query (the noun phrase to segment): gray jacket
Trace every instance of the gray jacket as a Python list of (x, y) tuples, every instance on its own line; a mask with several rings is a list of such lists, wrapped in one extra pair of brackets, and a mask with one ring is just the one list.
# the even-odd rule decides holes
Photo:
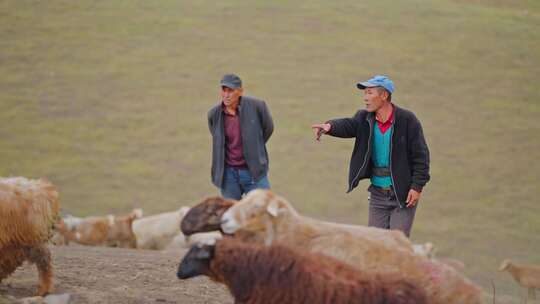
[[(249, 170), (253, 178), (257, 181), (267, 173), (269, 161), (265, 144), (269, 139), (273, 132), (273, 121), (265, 102), (256, 98), (242, 95), (238, 110), (240, 121), (242, 140), (243, 153)], [(224, 115), (221, 102), (220, 102), (208, 112), (208, 124), (210, 132), (212, 135), (212, 161), (211, 176), (213, 184), (221, 188), (223, 183), (225, 164), (225, 144)]]

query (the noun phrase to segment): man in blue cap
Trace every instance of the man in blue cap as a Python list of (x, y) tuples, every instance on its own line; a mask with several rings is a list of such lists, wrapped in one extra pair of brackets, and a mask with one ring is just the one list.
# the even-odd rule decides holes
[(334, 119), (321, 124), (312, 125), (317, 141), (323, 133), (334, 137), (349, 138), (355, 138), (355, 144), (350, 163), (348, 192), (352, 191), (358, 184), (360, 180), (370, 178), (371, 184), (368, 189), (370, 193), (369, 218), (369, 225), (380, 228), (401, 230), (409, 237), (416, 209), (423, 188), (430, 179), (429, 170), (429, 152), (420, 122), (413, 113), (397, 106), (392, 103), (392, 95), (395, 91), (393, 82), (386, 76), (378, 75), (366, 81), (357, 83), (357, 88), (364, 91), (365, 109), (361, 109), (351, 118)]
[(273, 121), (265, 102), (256, 98), (243, 95), (242, 81), (236, 74), (225, 74), (220, 82), (220, 102), (208, 112), (208, 125), (213, 139), (212, 144), (212, 162), (211, 175), (212, 181), (221, 191), (222, 197), (240, 200), (243, 194), (257, 188), (269, 189), (270, 185), (267, 177), (269, 161), (266, 144), (273, 132)]

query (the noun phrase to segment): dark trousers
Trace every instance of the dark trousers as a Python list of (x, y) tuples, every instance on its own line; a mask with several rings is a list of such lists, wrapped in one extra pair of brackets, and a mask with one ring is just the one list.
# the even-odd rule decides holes
[(401, 208), (398, 203), (395, 195), (393, 191), (383, 191), (372, 185), (371, 185), (368, 190), (370, 194), (369, 199), (369, 215), (368, 226), (386, 229), (392, 229), (401, 230), (408, 238), (410, 234), (416, 210), (416, 205), (411, 208)]

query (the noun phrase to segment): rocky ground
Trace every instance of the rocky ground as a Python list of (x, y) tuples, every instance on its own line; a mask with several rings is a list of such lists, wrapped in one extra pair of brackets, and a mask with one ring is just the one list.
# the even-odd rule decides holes
[[(136, 303), (170, 303), (188, 304), (234, 303), (225, 286), (211, 282), (204, 276), (183, 281), (176, 278), (176, 271), (180, 260), (186, 251), (171, 251), (167, 252), (113, 248), (76, 246), (51, 246), (55, 270), (55, 294), (67, 293), (71, 295), (71, 303), (117, 303), (121, 304)], [(23, 298), (33, 296), (37, 288), (37, 272), (35, 266), (26, 264), (21, 267), (11, 276), (0, 283), (0, 293), (4, 298), (8, 297)]]

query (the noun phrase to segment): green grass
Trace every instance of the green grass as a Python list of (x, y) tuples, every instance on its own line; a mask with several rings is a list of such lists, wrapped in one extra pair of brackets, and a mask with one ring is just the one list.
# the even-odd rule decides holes
[(210, 139), (206, 123), (206, 111), (218, 101), (218, 79), (226, 72), (236, 72), (243, 78), (247, 93), (267, 100), (277, 127), (268, 147), (271, 159), (270, 179), (275, 191), (284, 195), (303, 213), (325, 219), (360, 224), (367, 224), (366, 182), (351, 194), (344, 194), (352, 141), (326, 138), (320, 143), (314, 142), (309, 125), (331, 118), (349, 116), (362, 106), (361, 93), (354, 88), (354, 83), (378, 73), (391, 75), (396, 84), (395, 103), (413, 110), (421, 120), (432, 155), (432, 180), (425, 189), (413, 232), (414, 242), (435, 242), (439, 255), (460, 258), (467, 264), (467, 274), (491, 293), (491, 278), (504, 301), (519, 303), (519, 290), (508, 275), (495, 272), (499, 262), (508, 257), (525, 262), (540, 263), (540, 164), (538, 160), (540, 145), (540, 92), (540, 1), (389, 1), (273, 1), (80, 1), (0, 1), (0, 12), (0, 176), (46, 177), (60, 187), (63, 210), (79, 215), (125, 212), (136, 206), (151, 214), (193, 204), (218, 191), (210, 184)]

